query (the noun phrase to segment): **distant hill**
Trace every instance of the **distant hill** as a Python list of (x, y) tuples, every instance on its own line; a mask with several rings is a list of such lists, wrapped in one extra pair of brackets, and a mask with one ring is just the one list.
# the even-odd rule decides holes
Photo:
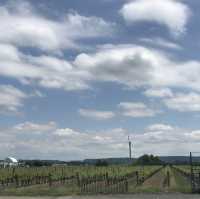
[[(189, 156), (158, 156), (159, 159), (163, 162), (171, 164), (189, 164)], [(103, 158), (99, 160), (105, 161), (109, 164), (133, 164), (131, 163), (136, 162), (137, 158), (132, 158), (131, 160), (128, 158)], [(99, 159), (85, 159), (83, 162), (84, 164), (95, 165)], [(193, 161), (196, 162), (200, 162), (200, 157), (193, 157)]]
[[(132, 158), (131, 160), (128, 158), (124, 157), (120, 157), (118, 158), (108, 158), (90, 159), (86, 159), (82, 161), (68, 161), (50, 160), (20, 160), (21, 163), (22, 161), (25, 165), (34, 166), (49, 166), (57, 164), (78, 165), (96, 165), (99, 160), (103, 161), (109, 164), (113, 164), (117, 165), (122, 164), (132, 164), (137, 162), (137, 158)], [(189, 156), (158, 156), (159, 159), (163, 162), (171, 164), (189, 164)], [(193, 161), (196, 162), (200, 163), (200, 157), (195, 157), (194, 156)]]
[(82, 162), (85, 164), (91, 165), (95, 165), (99, 160), (107, 162), (109, 164), (129, 164), (133, 163), (136, 159), (132, 158), (131, 160), (128, 158), (101, 158), (99, 159), (86, 159)]
[[(162, 156), (158, 157), (161, 158), (159, 159), (167, 163), (176, 164), (189, 164), (190, 162), (189, 156)], [(193, 157), (193, 162), (200, 162), (200, 157)]]

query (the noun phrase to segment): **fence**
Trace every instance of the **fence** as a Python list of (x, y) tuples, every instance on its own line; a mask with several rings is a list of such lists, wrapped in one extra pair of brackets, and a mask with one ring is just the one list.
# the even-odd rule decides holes
[(109, 176), (108, 173), (102, 174), (101, 175), (87, 176), (88, 177), (81, 176), (77, 173), (76, 175), (69, 177), (63, 176), (56, 179), (53, 179), (51, 173), (47, 176), (41, 176), (37, 175), (33, 177), (27, 177), (25, 178), (16, 176), (15, 174), (12, 178), (8, 178), (0, 181), (0, 189), (12, 188), (13, 187), (17, 188), (38, 185), (56, 186), (60, 186), (73, 187), (81, 193), (83, 194), (114, 193), (128, 193), (129, 189), (129, 186), (135, 186), (140, 185), (146, 180), (151, 177), (162, 169), (162, 167), (160, 167), (149, 174), (149, 175), (145, 176), (141, 174), (141, 177), (138, 171), (135, 171), (127, 174), (123, 176)]
[(124, 178), (116, 178), (118, 177), (110, 178), (110, 177), (101, 181), (97, 180), (91, 181), (88, 179), (81, 182), (80, 188), (80, 192), (83, 193), (118, 193), (124, 193), (128, 192), (128, 181)]
[(109, 177), (107, 173), (105, 175), (95, 176), (87, 178), (82, 178), (80, 182), (80, 192), (83, 193), (124, 193), (128, 192), (128, 183), (130, 183), (132, 181), (138, 181), (138, 173), (137, 171), (126, 175), (122, 177)]
[(70, 185), (71, 184), (78, 184), (78, 180), (77, 177), (79, 176), (73, 176), (67, 177), (63, 176), (57, 179), (53, 179), (50, 173), (48, 176), (38, 176), (30, 177), (22, 178), (24, 177), (19, 177), (16, 175), (10, 178), (7, 178), (3, 180), (0, 180), (0, 189), (11, 188), (15, 187), (16, 188), (25, 187), (29, 186), (40, 185), (38, 184), (44, 185), (46, 184), (50, 186), (54, 186), (66, 184)]
[(195, 193), (200, 193), (200, 157), (199, 159), (200, 152), (190, 152), (190, 168), (191, 184), (192, 192)]
[(143, 176), (139, 176), (139, 172), (137, 171), (130, 173), (122, 177), (109, 177), (108, 174), (103, 175), (99, 176), (96, 176), (88, 178), (82, 178), (80, 181), (80, 192), (83, 193), (91, 194), (105, 193), (103, 194), (112, 193), (128, 193), (130, 184), (132, 186), (134, 186), (141, 185), (144, 181), (151, 177), (162, 169), (164, 167), (161, 167), (157, 169), (149, 174), (149, 175), (145, 177), (142, 175)]

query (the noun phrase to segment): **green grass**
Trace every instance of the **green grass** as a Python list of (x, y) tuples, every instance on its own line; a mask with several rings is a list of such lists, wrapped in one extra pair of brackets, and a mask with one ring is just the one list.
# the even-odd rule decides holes
[(3, 190), (0, 193), (0, 195), (7, 196), (63, 196), (80, 194), (79, 189), (77, 186), (70, 186), (62, 185), (57, 187), (55, 186), (50, 187), (47, 185), (37, 185), (28, 187), (20, 188), (11, 188)]
[[(157, 193), (166, 192), (171, 193), (175, 192), (184, 193), (191, 193), (191, 189), (189, 180), (183, 176), (179, 173), (167, 166), (158, 173), (153, 176), (144, 183), (143, 185), (135, 187), (135, 186), (130, 187), (129, 191), (132, 193)], [(167, 173), (168, 172), (169, 172), (170, 180), (170, 186), (168, 187), (166, 183)]]
[(172, 171), (171, 172), (174, 177), (176, 185), (173, 187), (171, 187), (171, 191), (174, 192), (174, 191), (184, 193), (191, 193), (191, 188), (190, 181), (183, 176), (178, 172), (172, 169)]
[(162, 190), (158, 187), (136, 187), (135, 189), (130, 192), (133, 193), (161, 193), (164, 191)]
[(164, 176), (165, 170), (166, 169), (161, 169), (161, 170), (146, 180), (145, 181), (143, 184), (139, 185), (135, 186), (137, 185), (130, 185), (129, 188), (129, 192), (132, 193), (158, 193), (163, 192), (163, 183), (165, 175)]

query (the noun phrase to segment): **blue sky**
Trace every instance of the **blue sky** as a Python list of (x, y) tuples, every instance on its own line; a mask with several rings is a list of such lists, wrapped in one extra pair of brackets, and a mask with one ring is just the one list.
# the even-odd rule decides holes
[(196, 0), (96, 0), (70, 0), (10, 1), (1, 0), (0, 5), (0, 133), (0, 159), (9, 155), (19, 158), (37, 158), (71, 160), (89, 158), (112, 157), (126, 157), (128, 150), (127, 138), (129, 134), (134, 144), (134, 157), (146, 153), (152, 153), (158, 155), (186, 155), (191, 151), (197, 151), (200, 146), (200, 82), (199, 78), (200, 70), (200, 61), (199, 54), (200, 46), (199, 31), (199, 11), (200, 3)]

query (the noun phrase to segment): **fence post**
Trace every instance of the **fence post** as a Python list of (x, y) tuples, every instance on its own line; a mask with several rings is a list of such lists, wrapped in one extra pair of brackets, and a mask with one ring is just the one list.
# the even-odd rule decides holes
[(136, 172), (136, 178), (137, 186), (139, 183), (139, 174), (137, 170)]
[(128, 190), (128, 180), (126, 178), (125, 183), (125, 191), (127, 194)]
[(195, 189), (194, 185), (195, 186), (194, 182), (194, 178), (193, 165), (192, 156), (192, 152), (190, 152), (190, 165), (191, 169), (190, 167), (191, 173), (191, 188), (193, 193)]
[(199, 190), (200, 188), (200, 172), (198, 177), (199, 179)]
[(78, 171), (76, 174), (77, 184), (79, 188), (80, 186), (80, 179)]
[(20, 186), (19, 185), (19, 181), (17, 173), (15, 176), (15, 179), (16, 187)]
[(170, 184), (170, 175), (168, 170), (167, 172), (167, 185), (169, 188)]
[(106, 182), (106, 186), (110, 185), (109, 184), (109, 181), (108, 174), (106, 171), (105, 178)]
[(51, 188), (52, 184), (52, 177), (51, 173), (49, 173), (48, 180), (49, 185)]

